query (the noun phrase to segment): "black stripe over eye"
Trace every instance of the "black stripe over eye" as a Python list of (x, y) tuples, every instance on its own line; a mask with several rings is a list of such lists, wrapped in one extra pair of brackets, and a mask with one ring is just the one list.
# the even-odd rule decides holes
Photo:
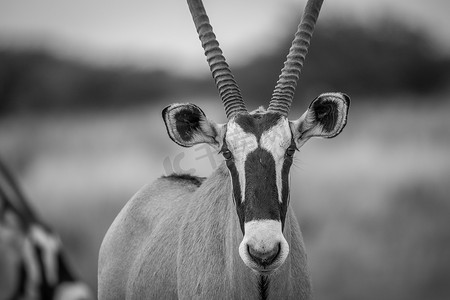
[(232, 157), (232, 153), (228, 150), (226, 150), (222, 152), (223, 157), (227, 160), (230, 160)]
[(294, 157), (293, 156), (295, 153), (296, 149), (293, 147), (289, 147), (286, 151), (286, 156), (290, 157)]

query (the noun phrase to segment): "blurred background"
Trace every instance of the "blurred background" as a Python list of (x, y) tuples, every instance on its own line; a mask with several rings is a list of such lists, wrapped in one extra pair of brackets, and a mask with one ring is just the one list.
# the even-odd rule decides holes
[[(336, 0), (325, 1), (306, 61), (290, 116), (294, 120), (305, 111), (311, 100), (322, 92), (341, 91), (352, 97), (348, 125), (339, 137), (329, 140), (312, 140), (301, 149), (291, 172), (291, 204), (296, 211), (304, 236), (317, 299), (450, 299), (450, 2), (445, 0)], [(225, 122), (226, 118), (207, 65), (185, 1), (120, 1), (0, 0), (0, 155), (16, 172), (34, 209), (60, 234), (74, 269), (95, 291), (98, 252), (103, 236), (118, 212), (140, 187), (162, 175), (183, 171), (207, 177), (221, 160), (210, 148), (200, 145), (187, 150), (177, 146), (168, 138), (160, 114), (164, 107), (175, 102), (191, 102), (201, 106), (208, 116), (218, 122)], [(205, 1), (205, 5), (221, 45), (250, 109), (267, 105), (303, 10), (305, 0)]]

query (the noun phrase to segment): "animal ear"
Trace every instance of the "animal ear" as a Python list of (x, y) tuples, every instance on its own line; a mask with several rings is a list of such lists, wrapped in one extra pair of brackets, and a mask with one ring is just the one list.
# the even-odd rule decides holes
[(340, 93), (326, 93), (321, 95), (312, 101), (307, 111), (297, 120), (290, 123), (297, 147), (301, 147), (309, 138), (313, 137), (332, 138), (338, 135), (342, 131), (346, 124), (347, 120), (348, 109), (350, 104), (350, 99), (347, 95)]
[(224, 131), (224, 124), (218, 124), (208, 119), (202, 110), (194, 104), (187, 103), (185, 104), (173, 104), (163, 109), (162, 116), (166, 126), (167, 131), (171, 139), (176, 143), (184, 147), (189, 147), (201, 143), (206, 143), (219, 150), (223, 141)]

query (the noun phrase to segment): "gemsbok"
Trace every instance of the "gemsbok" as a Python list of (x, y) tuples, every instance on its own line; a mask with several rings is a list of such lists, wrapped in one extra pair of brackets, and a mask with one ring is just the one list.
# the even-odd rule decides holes
[(41, 221), (32, 209), (11, 172), (0, 160), (0, 296), (0, 300), (94, 300), (93, 294), (86, 284), (78, 280), (74, 275), (67, 262), (59, 237), (45, 224)]
[(201, 0), (187, 0), (190, 10), (228, 119), (227, 124), (218, 124), (208, 118), (200, 108), (193, 104), (173, 104), (163, 109), (162, 114), (169, 137), (177, 144), (187, 148), (200, 143), (208, 143), (223, 155), (224, 160), (207, 180), (184, 174), (165, 176), (144, 187), (127, 203), (111, 225), (102, 243), (99, 256), (98, 287), (98, 299), (311, 299), (312, 292), (302, 235), (293, 210), (289, 206), (289, 174), (295, 152), (311, 137), (333, 138), (345, 127), (350, 100), (347, 95), (340, 93), (325, 93), (314, 99), (304, 114), (298, 120), (288, 121), (288, 114), (316, 21), (323, 1), (309, 0), (267, 110), (261, 108), (249, 113), (245, 105), (238, 87), (216, 39)]

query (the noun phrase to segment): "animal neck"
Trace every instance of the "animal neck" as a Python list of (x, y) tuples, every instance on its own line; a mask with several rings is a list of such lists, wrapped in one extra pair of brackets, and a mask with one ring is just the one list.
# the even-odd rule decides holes
[[(285, 237), (291, 248), (291, 252), (285, 262), (275, 274), (263, 279), (244, 264), (238, 252), (239, 245), (243, 238), (232, 194), (231, 180), (228, 170), (222, 163), (217, 170), (193, 193), (186, 210), (180, 231), (177, 264), (178, 289), (180, 298), (216, 298), (221, 295), (230, 295), (231, 298), (264, 299), (263, 295), (269, 295), (269, 298), (278, 297), (284, 298), (287, 291), (303, 294), (304, 291), (293, 290), (293, 280), (304, 281), (303, 287), (309, 288), (309, 278), (306, 272), (306, 259), (301, 234), (296, 220), (292, 212), (288, 213), (284, 230)], [(300, 299), (308, 299), (301, 297), (296, 297)]]
[(238, 250), (239, 244), (243, 238), (238, 219), (235, 206), (233, 202), (230, 175), (225, 165), (221, 164), (215, 172), (208, 178), (204, 182), (192, 196), (185, 213), (180, 232), (177, 262), (178, 268), (178, 290), (187, 298), (214, 298), (219, 295), (233, 295), (233, 298), (246, 298), (251, 299), (257, 288), (257, 276), (244, 264), (239, 255)]

